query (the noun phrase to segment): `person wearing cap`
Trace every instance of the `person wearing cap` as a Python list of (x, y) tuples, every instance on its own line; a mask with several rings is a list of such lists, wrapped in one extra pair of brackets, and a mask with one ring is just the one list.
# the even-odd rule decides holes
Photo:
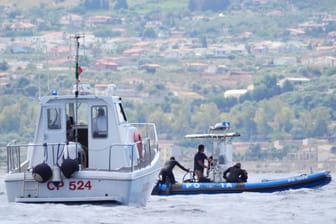
[(173, 156), (169, 158), (171, 159), (165, 163), (163, 168), (161, 170), (160, 174), (162, 177), (162, 178), (163, 183), (172, 183), (172, 184), (176, 183), (175, 177), (173, 173), (173, 170), (176, 165), (183, 170), (187, 172), (191, 171), (190, 170), (181, 165), (178, 161), (175, 160), (175, 156), (174, 158)]
[(228, 182), (237, 183), (246, 182), (248, 177), (246, 170), (242, 169), (241, 168), (241, 164), (239, 163), (237, 163), (233, 166), (228, 168), (223, 174), (223, 178)]

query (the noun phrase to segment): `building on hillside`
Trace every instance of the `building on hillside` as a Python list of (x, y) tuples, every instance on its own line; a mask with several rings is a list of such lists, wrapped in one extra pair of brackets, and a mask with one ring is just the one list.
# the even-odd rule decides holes
[(89, 26), (94, 27), (98, 25), (107, 24), (119, 24), (121, 23), (121, 19), (112, 17), (110, 16), (90, 16), (86, 22)]
[(66, 25), (79, 28), (83, 27), (84, 21), (83, 22), (83, 17), (77, 14), (70, 13), (61, 17), (59, 22), (63, 25)]
[(32, 50), (31, 45), (19, 44), (13, 44), (10, 48), (10, 52), (14, 54), (26, 54), (31, 53), (33, 52), (33, 48)]
[(146, 51), (142, 48), (133, 48), (125, 50), (122, 54), (125, 56), (130, 56), (137, 57), (143, 54)]
[(31, 31), (35, 29), (36, 27), (35, 25), (29, 22), (15, 22), (11, 24), (9, 28), (13, 31)]
[(209, 48), (207, 54), (210, 56), (218, 58), (225, 58), (229, 57), (233, 54), (247, 55), (247, 51), (245, 45), (241, 44), (237, 45), (227, 45), (213, 46)]
[(290, 34), (295, 35), (301, 35), (305, 34), (305, 31), (302, 29), (291, 28), (287, 28), (287, 30)]
[(238, 98), (243, 95), (247, 93), (249, 91), (246, 89), (231, 89), (233, 90), (228, 90), (224, 92), (224, 98), (230, 98), (228, 97)]
[(335, 67), (336, 65), (336, 57), (332, 56), (322, 56), (318, 57), (311, 57), (303, 58), (301, 59), (301, 63), (304, 65), (310, 66), (323, 67)]
[(117, 70), (118, 68), (118, 64), (113, 61), (115, 60), (108, 58), (101, 58), (103, 59), (96, 60), (96, 61), (93, 66), (95, 68), (93, 69), (100, 70)]
[(273, 64), (277, 66), (290, 65), (296, 65), (297, 63), (297, 58), (295, 57), (277, 57), (273, 59)]
[(185, 71), (188, 72), (203, 72), (208, 68), (208, 64), (204, 63), (201, 63), (196, 62), (192, 63), (186, 63), (185, 66)]
[(280, 80), (279, 80), (277, 84), (281, 87), (283, 87), (284, 83), (287, 81), (288, 81), (293, 84), (301, 84), (307, 82), (311, 81), (310, 80), (309, 78), (303, 77), (287, 77), (285, 78), (284, 78)]
[(160, 65), (158, 64), (154, 64), (146, 63), (148, 64), (144, 64), (139, 67), (139, 69), (143, 69), (147, 71), (149, 73), (155, 73), (158, 68), (160, 68)]
[(95, 94), (98, 95), (103, 95), (110, 96), (114, 95), (115, 92), (117, 87), (115, 84), (95, 84), (94, 91), (95, 89)]

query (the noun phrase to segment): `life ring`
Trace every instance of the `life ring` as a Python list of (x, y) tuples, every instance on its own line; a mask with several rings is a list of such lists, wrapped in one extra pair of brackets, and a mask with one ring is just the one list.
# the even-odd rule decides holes
[(134, 142), (136, 143), (138, 152), (141, 160), (142, 159), (144, 158), (144, 152), (142, 142), (142, 138), (139, 132), (137, 131), (136, 130), (133, 134)]

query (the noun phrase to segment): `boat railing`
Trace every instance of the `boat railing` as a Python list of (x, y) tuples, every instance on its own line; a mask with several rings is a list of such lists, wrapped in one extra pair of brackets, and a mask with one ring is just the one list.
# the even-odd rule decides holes
[(131, 125), (135, 127), (140, 134), (143, 140), (146, 139), (146, 141), (149, 141), (149, 145), (148, 146), (149, 148), (158, 150), (158, 138), (156, 130), (156, 127), (154, 123), (131, 123)]
[[(81, 152), (80, 147), (71, 147), (68, 145), (68, 150), (64, 150), (68, 144), (63, 143), (50, 143), (46, 144), (7, 144), (7, 172), (10, 173), (24, 172), (39, 164), (44, 162), (52, 166), (60, 166), (65, 158), (69, 156), (72, 159), (76, 159), (80, 164), (81, 160), (79, 154)], [(151, 164), (152, 161), (157, 152), (157, 142), (153, 144), (154, 140), (148, 137), (144, 137), (141, 142), (136, 142), (129, 144), (112, 144), (109, 148), (107, 165), (97, 169), (103, 170), (125, 172), (131, 172), (135, 170), (141, 169)], [(82, 163), (82, 169), (90, 169), (90, 167), (86, 167)], [(140, 143), (141, 148), (138, 148)]]
[[(141, 169), (151, 164), (154, 157), (157, 152), (157, 148), (152, 148), (151, 140), (148, 138), (143, 138), (141, 142), (137, 142), (130, 144), (115, 144), (111, 145), (109, 149), (109, 153), (108, 170), (111, 171), (132, 172), (132, 171)], [(124, 153), (117, 153), (121, 151), (126, 152), (126, 158)]]
[[(12, 144), (7, 144), (7, 172), (23, 172), (32, 167), (29, 166), (34, 166), (34, 159), (37, 163), (44, 162), (52, 164), (59, 164), (63, 160), (64, 154), (64, 147), (67, 145), (64, 143), (59, 143), (37, 144)], [(36, 153), (34, 157), (33, 153)]]
[(0, 174), (1, 172), (6, 170), (7, 163), (6, 158), (6, 146), (0, 146)]
[(21, 172), (21, 167), (22, 161), (26, 161), (26, 152), (28, 151), (22, 149), (24, 148), (20, 145), (15, 145), (17, 144), (12, 145), (8, 144), (10, 145), (7, 145), (7, 172), (17, 171)]

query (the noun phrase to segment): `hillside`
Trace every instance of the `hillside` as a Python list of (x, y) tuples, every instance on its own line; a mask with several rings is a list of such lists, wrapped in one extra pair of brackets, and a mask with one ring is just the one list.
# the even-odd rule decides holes
[[(56, 0), (52, 1), (44, 0), (27, 0), (23, 1), (19, 0), (0, 0), (0, 6), (13, 6), (17, 9), (22, 10), (28, 10), (42, 6), (49, 8), (55, 8), (53, 9), (62, 8), (69, 9), (69, 8), (77, 6), (82, 2), (85, 2), (82, 0)], [(160, 0), (129, 0), (127, 1), (129, 8), (132, 10), (147, 11), (155, 10), (159, 8), (164, 11), (169, 10), (177, 9), (186, 8), (188, 4), (188, 0), (172, 0), (168, 1)], [(111, 6), (115, 4), (116, 0), (108, 0)]]
[[(0, 126), (1, 142), (5, 144), (15, 138), (20, 141), (32, 139), (34, 123), (33, 119), (40, 94), (47, 94), (54, 88), (64, 93), (70, 93), (74, 79), (72, 33), (84, 33), (80, 62), (84, 70), (80, 81), (98, 87), (112, 83), (117, 84), (117, 93), (129, 101), (127, 113), (131, 121), (148, 121), (157, 123), (160, 138), (188, 146), (193, 144), (180, 138), (185, 134), (192, 132), (205, 132), (211, 124), (224, 120), (230, 120), (233, 128), (241, 132), (243, 141), (270, 141), (286, 139), (324, 138), (333, 144), (336, 114), (335, 93), (336, 10), (331, 1), (277, 1), (273, 0), (257, 1), (231, 1), (227, 8), (219, 12), (197, 10), (192, 11), (187, 8), (190, 1), (138, 0), (128, 1), (128, 9), (114, 10), (115, 1), (109, 1), (109, 7), (102, 4), (100, 9), (92, 8), (88, 1), (47, 1), (0, 1), (0, 6), (11, 5), (0, 17), (2, 24), (0, 52), (2, 57), (1, 68)], [(20, 111), (25, 111), (27, 116), (21, 116)]]
[(72, 7), (78, 5), (80, 2), (80, 0), (68, 0), (64, 1), (60, 0), (53, 1), (43, 0), (27, 0), (23, 1), (19, 0), (1, 0), (0, 3), (1, 6), (12, 6), (19, 10), (29, 10), (33, 8), (39, 7), (42, 5), (47, 6), (52, 8), (65, 7), (63, 8)]

